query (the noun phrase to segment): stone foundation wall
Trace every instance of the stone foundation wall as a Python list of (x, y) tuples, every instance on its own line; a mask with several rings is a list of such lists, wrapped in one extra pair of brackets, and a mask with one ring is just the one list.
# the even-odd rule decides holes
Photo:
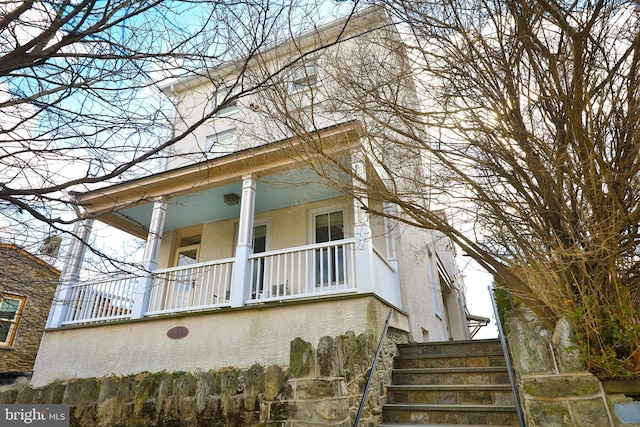
[[(291, 342), (289, 367), (255, 365), (244, 371), (228, 368), (215, 371), (142, 373), (129, 376), (80, 379), (33, 388), (28, 385), (0, 392), (0, 404), (70, 404), (71, 426), (79, 427), (134, 426), (335, 426), (352, 427), (378, 343), (372, 334), (355, 335), (348, 333), (337, 337), (323, 337), (316, 347), (298, 338)], [(378, 424), (384, 399), (382, 380), (390, 363), (383, 361), (376, 372), (367, 400), (360, 426), (374, 426)], [(396, 334), (392, 332), (389, 336), (385, 359), (392, 356), (393, 343), (406, 339), (401, 333)]]
[(516, 308), (506, 314), (505, 333), (508, 341), (514, 369), (516, 373), (518, 386), (527, 427), (584, 426), (619, 426), (608, 405), (607, 398), (600, 381), (585, 369), (579, 358), (576, 347), (572, 345), (572, 334), (567, 320), (562, 318), (552, 332), (537, 318), (533, 312), (525, 308)]

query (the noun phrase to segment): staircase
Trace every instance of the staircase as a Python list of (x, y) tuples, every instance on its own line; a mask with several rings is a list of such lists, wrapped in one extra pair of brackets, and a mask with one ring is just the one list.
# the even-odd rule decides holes
[(388, 388), (389, 403), (384, 405), (382, 413), (383, 422), (380, 427), (457, 425), (472, 426), (519, 426), (518, 418), (500, 340), (456, 341), (410, 344), (398, 344), (398, 353), (394, 358), (394, 366), (391, 384)]

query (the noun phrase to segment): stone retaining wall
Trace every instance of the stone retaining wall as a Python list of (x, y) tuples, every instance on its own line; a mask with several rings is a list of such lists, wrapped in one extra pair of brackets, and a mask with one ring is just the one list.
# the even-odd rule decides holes
[(600, 381), (593, 375), (587, 371), (581, 362), (576, 348), (572, 343), (572, 334), (567, 319), (561, 319), (557, 324), (553, 333), (528, 309), (522, 307), (509, 311), (506, 316), (505, 333), (508, 341), (514, 369), (516, 373), (519, 391), (527, 427), (584, 426), (596, 426), (601, 427), (622, 425), (611, 410), (606, 394)]
[[(355, 335), (347, 333), (337, 337), (323, 337), (315, 348), (310, 343), (297, 339), (291, 342), (289, 367), (255, 365), (244, 371), (229, 368), (206, 372), (142, 373), (130, 376), (78, 379), (37, 388), (26, 386), (0, 392), (0, 404), (70, 404), (71, 426), (86, 427), (120, 426), (125, 427), (148, 426), (352, 426), (377, 346), (372, 334)], [(390, 364), (383, 361), (371, 387), (360, 426), (374, 426), (378, 424), (384, 398), (381, 380)], [(388, 342), (403, 340), (402, 334), (391, 334)], [(386, 360), (391, 355), (390, 344), (386, 353)]]

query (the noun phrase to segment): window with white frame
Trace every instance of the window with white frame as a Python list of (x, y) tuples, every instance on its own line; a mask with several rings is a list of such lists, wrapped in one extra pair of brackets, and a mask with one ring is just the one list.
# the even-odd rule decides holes
[(212, 158), (218, 157), (232, 153), (236, 150), (236, 144), (237, 136), (236, 129), (232, 128), (224, 131), (218, 132), (207, 137), (206, 146), (207, 157)]
[[(347, 276), (346, 269), (346, 256), (343, 245), (321, 247), (315, 251), (315, 286), (320, 287), (344, 284)], [(342, 240), (345, 238), (345, 213), (343, 209), (334, 209), (336, 210), (317, 211), (312, 213), (313, 225), (313, 242), (319, 244)]]
[(2, 294), (0, 297), (0, 345), (8, 346), (12, 346), (16, 333), (17, 326), (26, 300), (26, 297), (16, 295)]
[(316, 85), (319, 81), (318, 74), (318, 67), (316, 61), (309, 61), (294, 69), (290, 89), (291, 93), (302, 91)]
[(238, 111), (237, 100), (234, 95), (237, 95), (238, 91), (236, 87), (221, 87), (216, 93), (213, 102), (212, 108), (215, 110), (216, 108), (218, 109), (215, 114), (217, 117), (230, 115)]

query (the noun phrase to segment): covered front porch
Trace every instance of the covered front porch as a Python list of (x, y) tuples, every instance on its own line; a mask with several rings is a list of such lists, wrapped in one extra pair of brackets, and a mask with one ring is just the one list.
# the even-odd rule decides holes
[[(377, 208), (394, 209), (363, 195), (357, 200), (323, 184), (322, 180), (307, 166), (282, 155), (282, 147), (268, 145), (78, 196), (78, 201), (97, 219), (146, 240), (141, 270), (128, 275), (83, 279), (80, 273), (92, 222), (87, 220), (79, 224), (68, 264), (64, 271), (48, 324), (49, 328), (100, 322), (152, 318), (180, 313), (240, 307), (273, 302), (287, 302), (359, 294), (373, 294), (397, 308), (402, 308), (399, 278), (392, 223), (381, 218), (373, 218), (363, 208), (362, 203), (378, 203)], [(325, 139), (332, 142), (349, 141), (348, 129), (334, 129)], [(367, 178), (365, 164), (343, 153), (343, 161)]]
[[(247, 260), (250, 274), (240, 283), (242, 295), (241, 304), (232, 305), (234, 266), (241, 263), (234, 258), (196, 263), (191, 265), (165, 268), (152, 271), (148, 276), (132, 275), (92, 281), (71, 283), (65, 286), (69, 296), (66, 313), (61, 317), (61, 324), (48, 327), (123, 319), (128, 319), (183, 312), (233, 307), (275, 301), (281, 302), (354, 293), (370, 293), (379, 287), (392, 289), (397, 286), (397, 272), (392, 263), (376, 250), (372, 252), (373, 257), (363, 265), (357, 263), (356, 239), (352, 238), (333, 243), (316, 244), (250, 255)], [(372, 267), (375, 282), (381, 286), (362, 283), (359, 287), (357, 276), (366, 276)], [(387, 294), (389, 302), (400, 307), (400, 300), (381, 288), (379, 294)], [(134, 311), (138, 299), (145, 300), (139, 316)], [(144, 291), (139, 290), (140, 281), (144, 281)], [(146, 285), (148, 281), (152, 282), (147, 290)], [(364, 271), (358, 273), (358, 266)]]

